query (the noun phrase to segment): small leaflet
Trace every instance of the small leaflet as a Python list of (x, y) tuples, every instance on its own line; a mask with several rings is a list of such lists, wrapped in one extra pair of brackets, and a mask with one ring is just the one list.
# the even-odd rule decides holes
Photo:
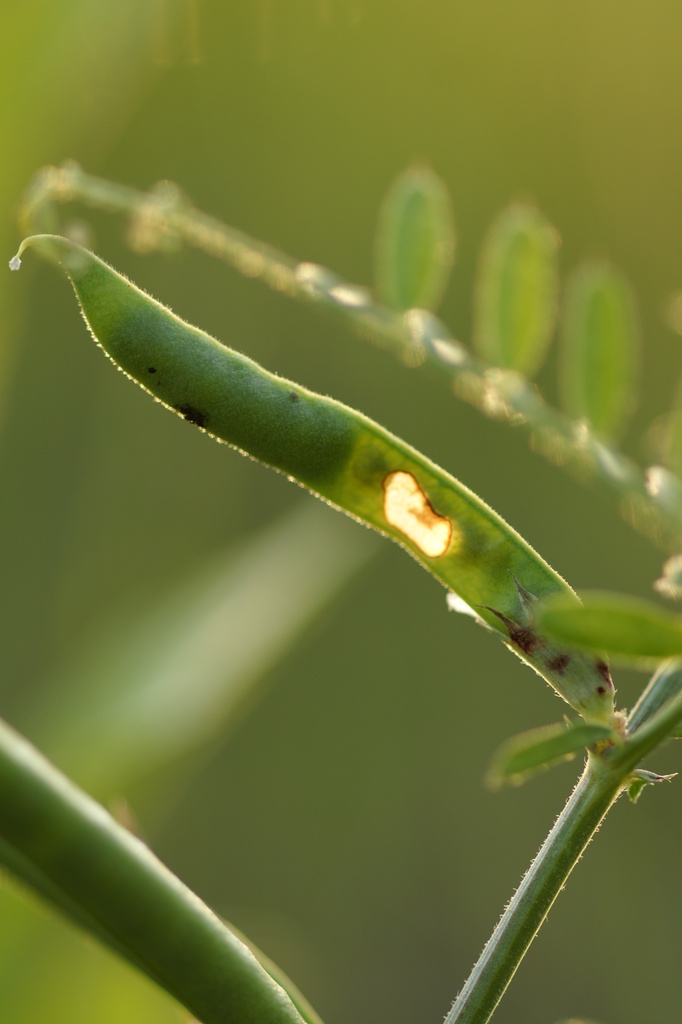
[(564, 722), (537, 728), (512, 738), (502, 745), (495, 756), (485, 780), (491, 788), (498, 788), (505, 784), (519, 785), (535, 774), (563, 761), (570, 760), (582, 749), (600, 743), (613, 741), (613, 731), (609, 726), (576, 722)]
[(381, 208), (376, 244), (376, 267), (377, 291), (380, 299), (392, 308), (400, 311), (416, 307), (433, 311), (439, 304), (447, 283), (454, 257), (455, 233), (450, 200), (446, 186), (436, 174), (427, 167), (418, 166), (407, 170), (394, 181)]
[(558, 233), (536, 208), (529, 204), (514, 203), (501, 213), (491, 227), (484, 242), (477, 275), (474, 341), (479, 354), (490, 364), (528, 376), (534, 375), (543, 362), (552, 336), (556, 315), (558, 286), (557, 253), (559, 242)]
[(585, 420), (596, 434), (608, 439), (620, 433), (634, 405), (635, 384), (639, 341), (639, 334), (635, 305), (629, 284), (620, 272), (602, 260), (582, 264), (567, 283), (563, 327), (562, 400), (566, 412), (575, 419)]

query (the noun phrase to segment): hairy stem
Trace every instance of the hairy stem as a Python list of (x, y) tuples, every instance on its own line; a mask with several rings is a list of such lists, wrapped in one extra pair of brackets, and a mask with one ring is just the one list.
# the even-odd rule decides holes
[[(489, 1020), (568, 877), (614, 802), (627, 786), (638, 763), (665, 740), (682, 720), (682, 695), (678, 694), (659, 707), (652, 697), (652, 705), (659, 708), (620, 746), (612, 746), (600, 756), (590, 754), (582, 776), (500, 920), (446, 1018), (445, 1024), (486, 1024)], [(662, 672), (653, 679), (651, 689), (667, 694), (671, 688)]]
[(445, 1024), (484, 1024), (489, 1020), (567, 878), (622, 788), (621, 773), (608, 770), (591, 756), (581, 778), (503, 915), (448, 1015)]

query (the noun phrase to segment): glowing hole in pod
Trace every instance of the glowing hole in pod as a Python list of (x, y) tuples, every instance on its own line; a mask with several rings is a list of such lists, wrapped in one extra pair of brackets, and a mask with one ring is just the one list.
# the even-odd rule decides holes
[(413, 543), (428, 557), (435, 558), (443, 555), (449, 548), (453, 533), (453, 526), (450, 520), (440, 516), (435, 512), (414, 476), (404, 471), (395, 471), (386, 477), (383, 484), (384, 492), (384, 514), (387, 522), (394, 527)]

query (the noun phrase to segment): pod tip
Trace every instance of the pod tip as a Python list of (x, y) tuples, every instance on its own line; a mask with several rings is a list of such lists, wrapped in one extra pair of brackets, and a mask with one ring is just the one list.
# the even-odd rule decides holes
[(13, 271), (18, 271), (22, 264), (21, 256), (22, 256), (27, 246), (31, 244), (36, 236), (30, 236), (22, 241), (17, 252), (9, 262), (9, 268)]

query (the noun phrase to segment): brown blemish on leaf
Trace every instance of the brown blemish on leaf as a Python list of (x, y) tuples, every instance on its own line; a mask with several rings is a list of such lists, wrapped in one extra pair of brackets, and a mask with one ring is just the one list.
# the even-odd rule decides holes
[(383, 482), (384, 496), (384, 514), (387, 522), (418, 547), (420, 551), (428, 557), (434, 558), (442, 556), (450, 546), (453, 535), (453, 525), (450, 520), (437, 514), (413, 475), (404, 471), (396, 471), (387, 475)]

